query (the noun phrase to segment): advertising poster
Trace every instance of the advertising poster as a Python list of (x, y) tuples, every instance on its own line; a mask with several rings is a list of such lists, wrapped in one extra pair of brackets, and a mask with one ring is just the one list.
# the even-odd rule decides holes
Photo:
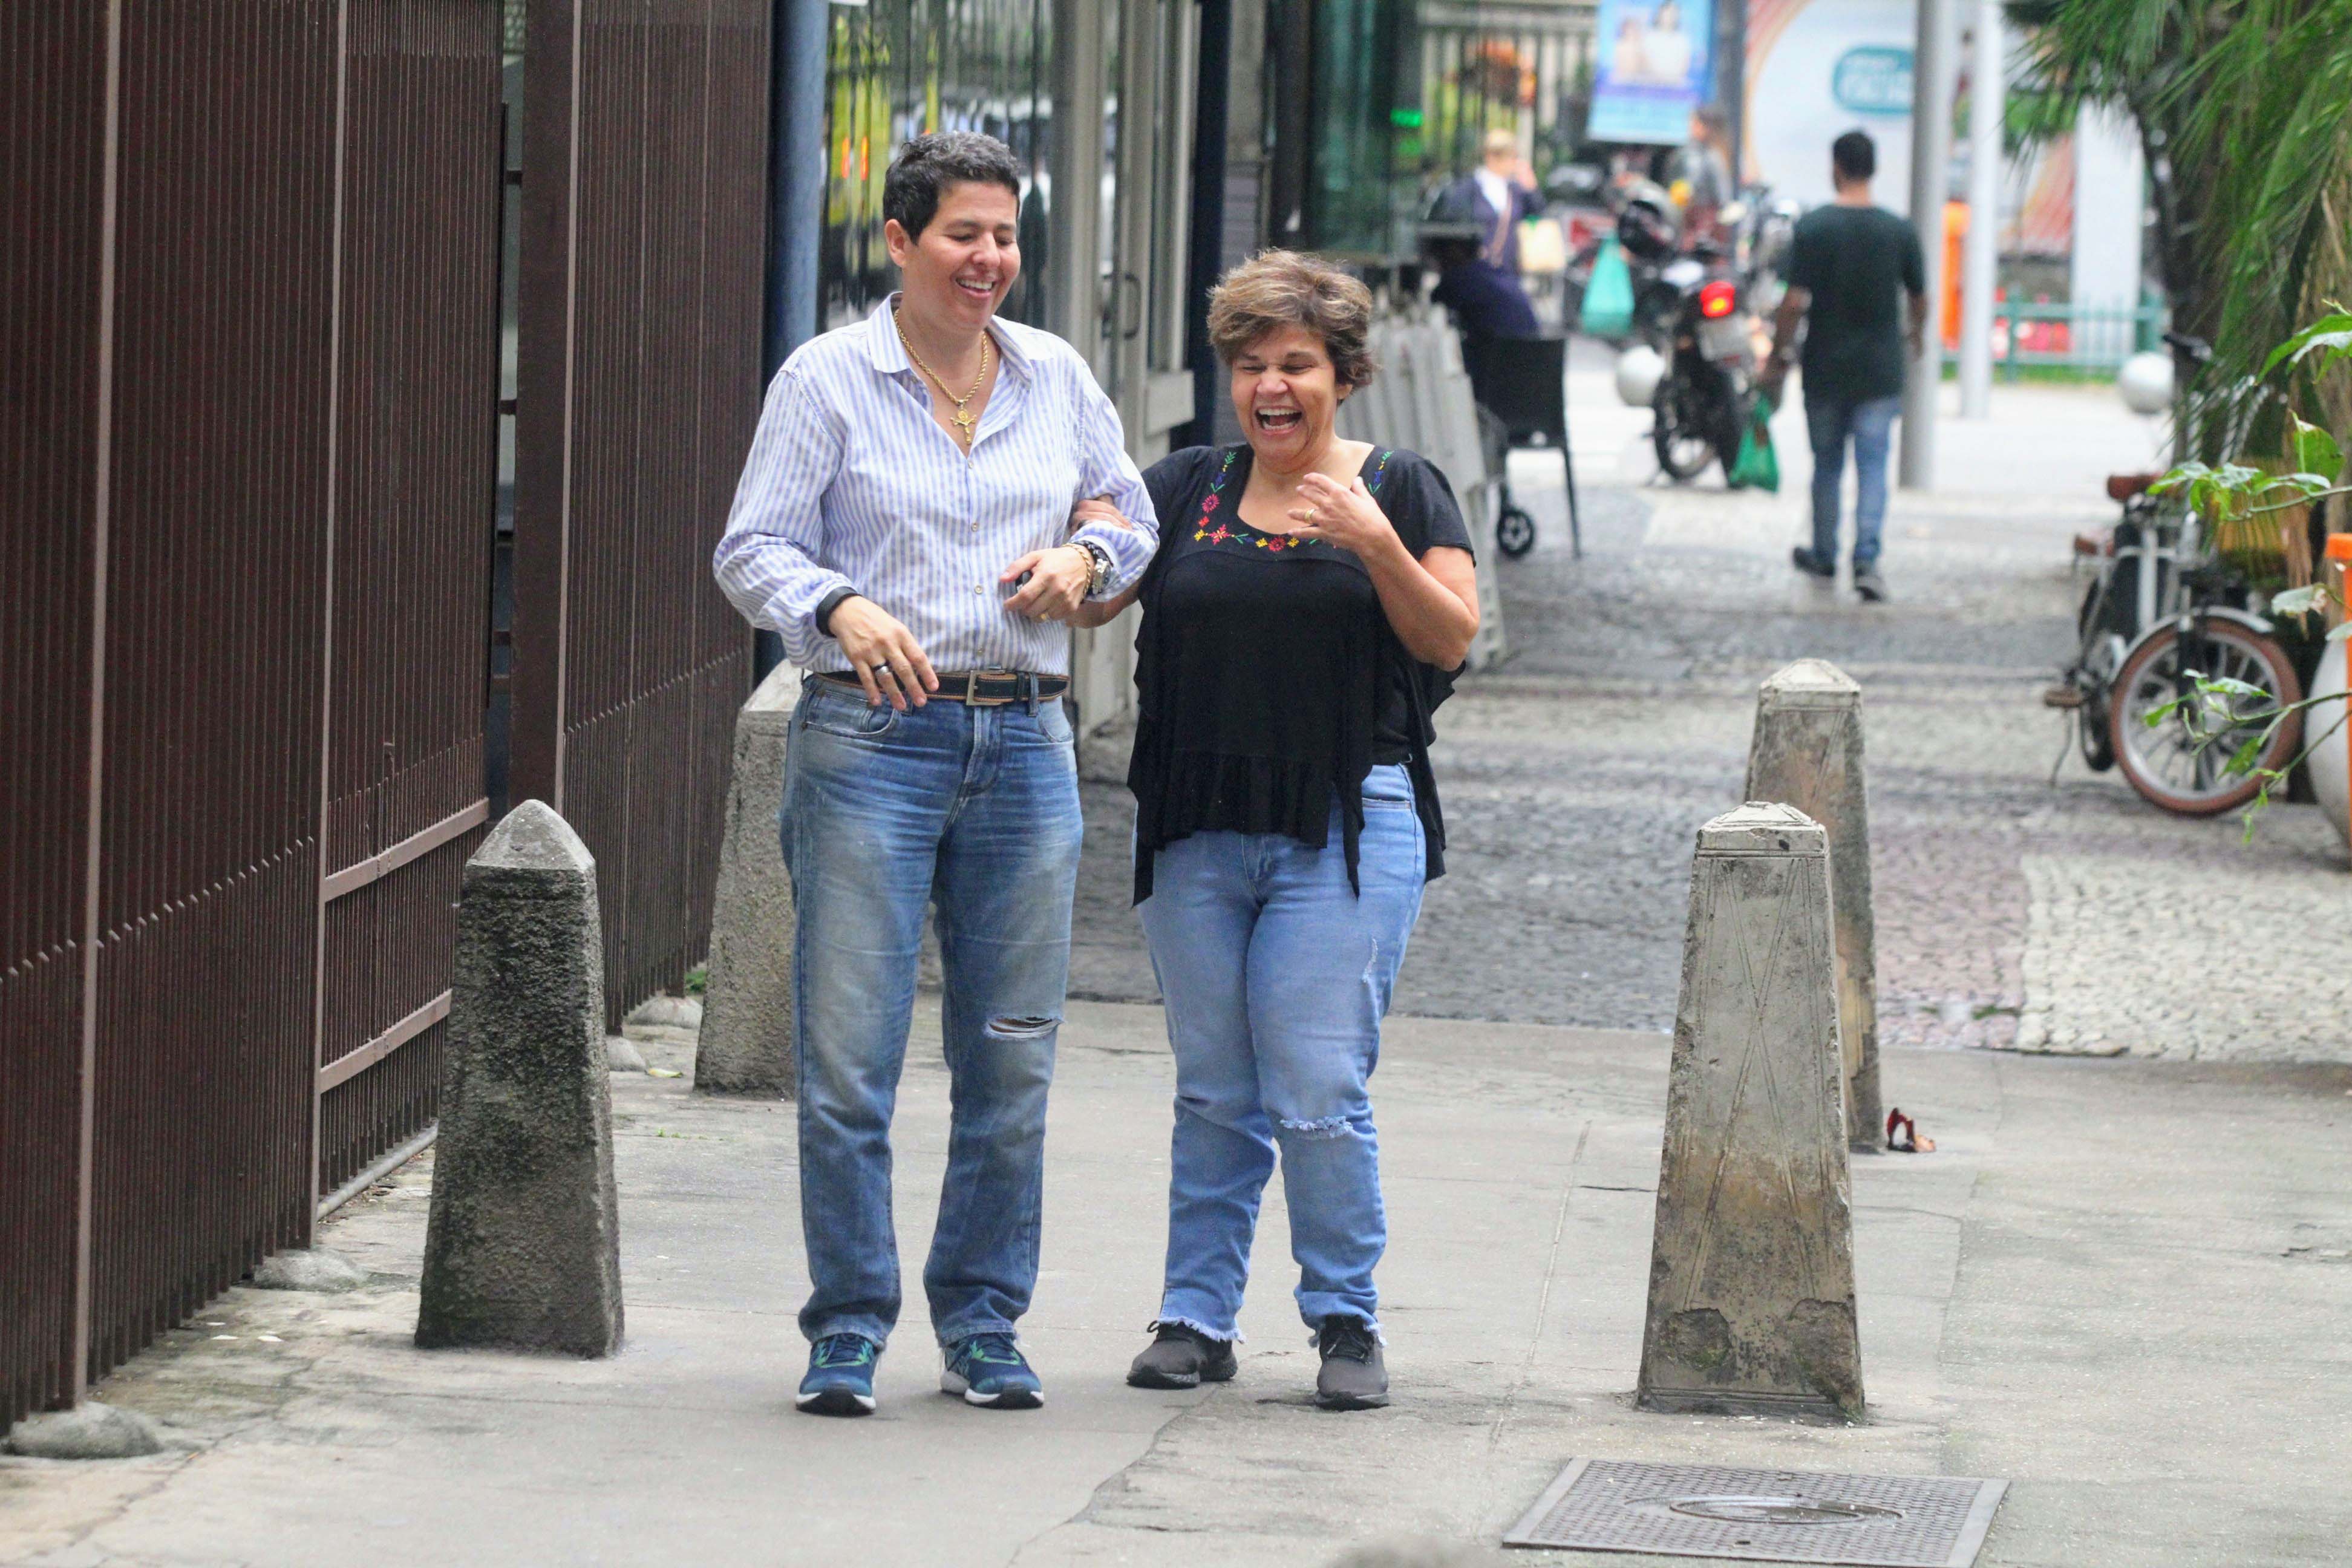
[[(1908, 209), (1916, 5), (1910, 0), (1748, 0), (1744, 182), (1764, 184), (1811, 206), (1833, 198), (1828, 148), (1836, 136), (1853, 128), (1867, 131), (1877, 145), (1878, 168), (1874, 194), (1879, 205), (1899, 212)], [(2062, 138), (2004, 172), (2003, 253), (2063, 258), (2072, 248), (2075, 158), (2070, 140)], [(1969, 129), (1963, 112), (1954, 129), (1947, 186), (1954, 199), (1965, 196)], [(1963, 61), (1960, 100), (1967, 92)]]
[(1598, 57), (1588, 137), (1603, 142), (1682, 145), (1687, 139), (1691, 111), (1703, 100), (1708, 81), (1713, 28), (1712, 0), (1601, 0), (1597, 20)]
[(1829, 148), (1835, 137), (1847, 130), (1864, 129), (1877, 144), (1879, 204), (1901, 212), (1907, 206), (1913, 50), (1917, 8), (1906, 0), (1748, 0), (1744, 180), (1759, 181), (1811, 206), (1832, 199)]

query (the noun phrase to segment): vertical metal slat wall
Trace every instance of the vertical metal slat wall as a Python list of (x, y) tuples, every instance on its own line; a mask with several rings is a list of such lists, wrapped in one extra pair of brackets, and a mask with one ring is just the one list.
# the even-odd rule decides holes
[(88, 1373), (100, 1376), (266, 1256), (309, 1235), (320, 716), (323, 696), (339, 6), (331, 0), (245, 0), (207, 5), (121, 0), (110, 350), (110, 449), (96, 479), (108, 497), (102, 573), (94, 1058)]
[(0, 1024), (9, 1085), (0, 1100), (0, 1422), (66, 1402), (274, 1250), (308, 1241), (319, 1188), (431, 1117), (437, 1039), (429, 1026), (390, 1038), (446, 993), (456, 868), (478, 827), (489, 539), (495, 486), (498, 47), (495, 12), (470, 0), (0, 0), (0, 163), (23, 218), (0, 230), (10, 289), (0, 292)]
[(431, 1122), (440, 1075), (459, 875), (488, 821), (483, 749), (499, 379), (499, 16), (481, 0), (379, 0), (353, 7), (347, 60), (332, 692), (328, 749), (318, 1160), (321, 1189), (331, 1191)]
[[(0, 0), (0, 167), (24, 216), (0, 237), (0, 1422), (66, 1402), (274, 1250), (308, 1242), (319, 1197), (430, 1122), (446, 1024), (457, 871), (484, 830), (484, 719), (498, 455), (500, 11), (484, 0)], [(705, 946), (733, 717), (749, 686), (749, 638), (707, 572), (756, 413), (765, 228), (768, 5), (751, 0), (545, 0), (532, 8), (530, 89), (553, 112), (527, 140), (526, 326), (516, 778), (572, 812), (603, 862), (613, 1008), (679, 981)]]
[(513, 779), (515, 797), (548, 799), (581, 833), (598, 862), (610, 1012), (681, 981), (706, 947), (733, 720), (750, 683), (749, 639), (710, 580), (708, 565), (759, 407), (769, 7), (760, 0), (543, 0), (530, 8), (525, 64), (522, 341), (518, 392)]
[(0, 0), (0, 58), (44, 90), (0, 92), (0, 183), (36, 220), (0, 223), (0, 668), (7, 683), (0, 714), (0, 1041), (7, 1083), (0, 1097), (0, 1422), (73, 1395), (77, 1346), (82, 1081), (93, 582), (96, 564), (100, 286), (108, 90), (106, 11), (100, 5), (58, 5), (51, 0)]

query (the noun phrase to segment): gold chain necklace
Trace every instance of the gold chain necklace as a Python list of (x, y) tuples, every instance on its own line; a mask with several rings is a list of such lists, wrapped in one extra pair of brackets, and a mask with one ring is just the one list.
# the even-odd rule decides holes
[(893, 310), (893, 324), (909, 360), (956, 408), (950, 420), (955, 426), (961, 445), (969, 451), (973, 444), (975, 418), (966, 407), (979, 393), (988, 375), (992, 362), (992, 345), (988, 333), (982, 331), (980, 370), (971, 388), (961, 398), (957, 397), (940, 376), (919, 356), (904, 331), (898, 311)]

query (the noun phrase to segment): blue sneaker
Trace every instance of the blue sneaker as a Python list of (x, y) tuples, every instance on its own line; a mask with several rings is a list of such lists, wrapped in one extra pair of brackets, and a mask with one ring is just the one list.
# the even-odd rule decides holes
[(814, 1414), (850, 1416), (870, 1414), (877, 1407), (873, 1390), (873, 1373), (880, 1349), (874, 1342), (851, 1331), (824, 1336), (812, 1346), (809, 1369), (799, 1388), (795, 1404), (800, 1410)]
[(940, 1386), (943, 1393), (961, 1395), (970, 1405), (994, 1409), (1035, 1409), (1045, 1403), (1041, 1382), (1007, 1332), (983, 1332), (968, 1337), (947, 1348)]

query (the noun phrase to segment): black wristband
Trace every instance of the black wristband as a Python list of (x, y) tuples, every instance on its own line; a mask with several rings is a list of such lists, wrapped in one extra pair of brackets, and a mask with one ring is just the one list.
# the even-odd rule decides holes
[(856, 589), (842, 585), (831, 591), (819, 601), (813, 616), (815, 628), (822, 636), (832, 636), (830, 626), (831, 617), (841, 604), (851, 598), (861, 596)]

